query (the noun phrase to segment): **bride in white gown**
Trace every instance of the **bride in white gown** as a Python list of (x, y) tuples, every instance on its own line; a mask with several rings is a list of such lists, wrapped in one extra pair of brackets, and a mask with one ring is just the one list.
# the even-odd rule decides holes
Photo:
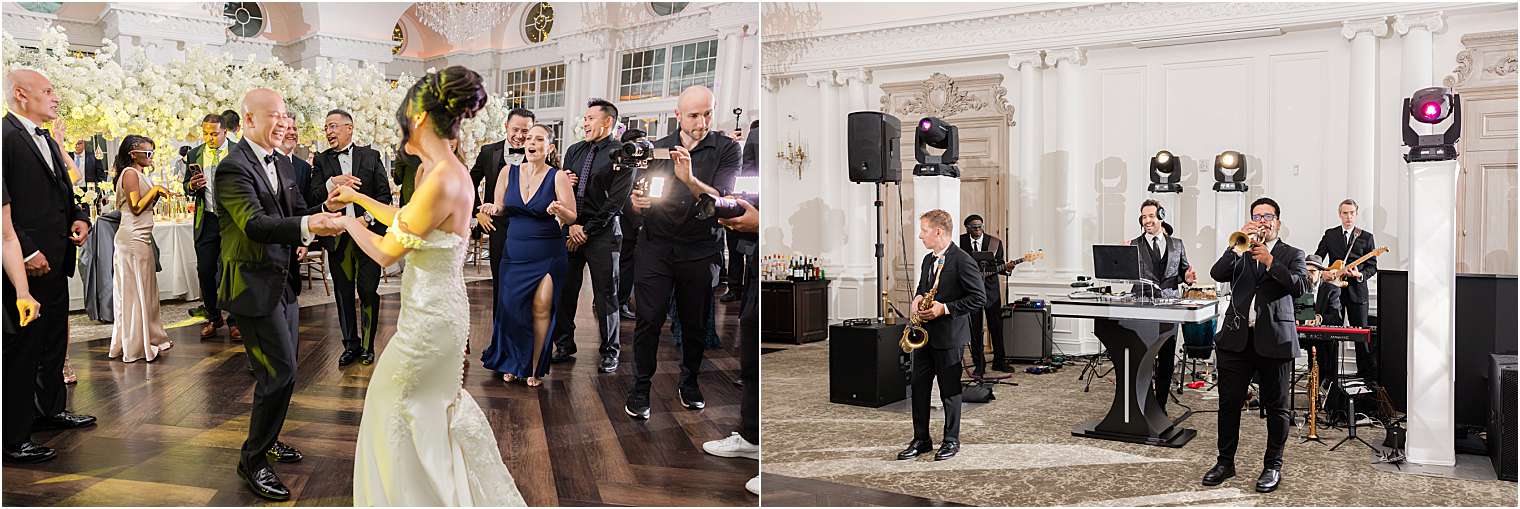
[(406, 261), (397, 329), (377, 361), (365, 400), (354, 459), (353, 498), (354, 506), (519, 506), (526, 505), (501, 457), (490, 423), (471, 395), (463, 389), (464, 350), (469, 336), (469, 308), (462, 272), (474, 191), (467, 169), (449, 147), (456, 138), (461, 121), (474, 115), (487, 101), (480, 75), (457, 65), (424, 77), (410, 90), (397, 115), (403, 131), (403, 147), (423, 160), (412, 201), (398, 210), (345, 187), (334, 188), (331, 199), (359, 205), (390, 227), (384, 238), (368, 231), (360, 218), (347, 217), (345, 227), (365, 253), (385, 267), (403, 257)]

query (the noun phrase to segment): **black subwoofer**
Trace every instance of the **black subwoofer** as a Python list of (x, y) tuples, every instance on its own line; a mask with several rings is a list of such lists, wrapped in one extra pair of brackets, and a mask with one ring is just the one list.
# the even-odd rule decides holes
[(1513, 355), (1491, 355), (1489, 374), (1490, 391), (1489, 412), (1487, 431), (1487, 445), (1497, 478), (1502, 480), (1517, 481), (1517, 417), (1516, 413), (1517, 381), (1517, 358)]
[(899, 359), (902, 353), (899, 343), (905, 324), (887, 325), (876, 323), (859, 326), (831, 325), (829, 329), (829, 392), (830, 402), (871, 407), (880, 407), (906, 398), (907, 385), (899, 366)]
[(1013, 303), (1003, 307), (1000, 314), (1002, 319), (1004, 350), (1009, 360), (1025, 362), (1036, 362), (1052, 355), (1053, 331), (1049, 307), (1034, 308), (1016, 307)]

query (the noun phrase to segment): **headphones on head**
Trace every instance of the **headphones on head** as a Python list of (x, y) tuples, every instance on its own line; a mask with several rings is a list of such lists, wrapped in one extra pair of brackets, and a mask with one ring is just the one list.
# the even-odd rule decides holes
[[(1145, 206), (1154, 206), (1156, 209), (1156, 216), (1158, 221), (1164, 222), (1166, 218), (1166, 214), (1164, 206), (1155, 200), (1148, 200), (1142, 204), (1142, 211)], [(1143, 217), (1137, 217), (1137, 222), (1143, 227)]]

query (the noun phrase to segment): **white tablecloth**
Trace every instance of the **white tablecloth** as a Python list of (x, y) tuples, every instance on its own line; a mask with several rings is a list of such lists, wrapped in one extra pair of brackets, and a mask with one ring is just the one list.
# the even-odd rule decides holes
[[(192, 300), (200, 298), (200, 291), (197, 275), (197, 259), (194, 246), (194, 231), (193, 224), (189, 222), (177, 223), (162, 222), (155, 224), (153, 234), (159, 249), (162, 271), (156, 273), (160, 299), (177, 299)], [(75, 276), (69, 279), (70, 311), (84, 310), (84, 288), (80, 271), (76, 271)], [(91, 255), (88, 253), (80, 253), (81, 257)], [(109, 266), (98, 269), (109, 271)], [(92, 236), (99, 232), (91, 231)], [(109, 234), (114, 236), (114, 230)]]

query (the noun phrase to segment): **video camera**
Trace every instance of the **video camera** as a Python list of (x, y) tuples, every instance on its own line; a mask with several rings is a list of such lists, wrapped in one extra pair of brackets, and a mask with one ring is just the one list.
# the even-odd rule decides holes
[(611, 154), (612, 162), (620, 166), (646, 168), (650, 160), (670, 160), (669, 149), (663, 148), (656, 148), (648, 137), (645, 131), (638, 129), (628, 129), (621, 138), (622, 143), (618, 150)]

